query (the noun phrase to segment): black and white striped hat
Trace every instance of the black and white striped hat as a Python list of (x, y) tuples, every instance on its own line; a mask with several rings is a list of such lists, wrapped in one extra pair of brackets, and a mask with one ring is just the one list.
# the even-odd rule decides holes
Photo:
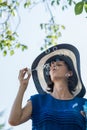
[(81, 78), (80, 67), (80, 55), (78, 49), (74, 46), (70, 44), (62, 43), (63, 44), (59, 44), (50, 48), (43, 52), (36, 58), (32, 64), (31, 68), (32, 72), (32, 76), (35, 84), (35, 86), (38, 92), (42, 94), (44, 93), (48, 93), (47, 88), (48, 87), (47, 82), (48, 82), (45, 77), (44, 68), (47, 67), (48, 67), (47, 60), (48, 62), (51, 58), (61, 56), (63, 57), (63, 61), (64, 59), (70, 66), (72, 68), (71, 62), (69, 62), (69, 60), (65, 57), (69, 57), (71, 59), (75, 73), (76, 73), (78, 80), (78, 81), (75, 92), (74, 91), (74, 96), (82, 97), (84, 96), (86, 91)]

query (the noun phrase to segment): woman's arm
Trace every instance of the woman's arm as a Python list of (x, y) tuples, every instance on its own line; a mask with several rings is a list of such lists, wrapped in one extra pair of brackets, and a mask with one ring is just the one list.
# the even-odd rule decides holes
[(31, 117), (32, 111), (32, 105), (31, 101), (28, 101), (26, 105), (22, 108), (22, 103), (24, 94), (28, 85), (29, 80), (31, 75), (29, 72), (28, 75), (26, 78), (24, 78), (26, 73), (27, 73), (28, 69), (27, 68), (23, 68), (25, 69), (20, 70), (19, 74), (19, 78), (18, 76), (20, 83), (20, 85), (17, 95), (13, 104), (9, 118), (9, 124), (15, 126), (13, 125), (18, 125), (26, 121)]

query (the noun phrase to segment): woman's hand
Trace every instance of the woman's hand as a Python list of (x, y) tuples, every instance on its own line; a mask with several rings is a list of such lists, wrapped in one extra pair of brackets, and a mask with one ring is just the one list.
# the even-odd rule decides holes
[(20, 82), (20, 87), (23, 87), (25, 90), (27, 88), (28, 84), (31, 74), (30, 70), (28, 68), (24, 68), (20, 70), (18, 78)]

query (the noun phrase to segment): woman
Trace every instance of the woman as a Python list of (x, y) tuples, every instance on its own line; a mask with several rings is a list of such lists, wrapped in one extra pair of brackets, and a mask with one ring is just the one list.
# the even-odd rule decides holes
[(32, 120), (32, 130), (54, 130), (52, 129), (59, 130), (68, 130), (66, 129), (73, 130), (85, 130), (86, 126), (85, 115), (83, 111), (83, 106), (87, 100), (83, 97), (85, 94), (85, 88), (82, 82), (80, 72), (80, 58), (78, 50), (73, 46), (69, 44), (60, 44), (53, 47), (52, 47), (38, 56), (34, 61), (31, 68), (32, 72), (32, 76), (35, 84), (35, 86), (39, 94), (33, 95), (28, 101), (25, 107), (23, 109), (22, 106), (23, 96), (25, 91), (26, 91), (31, 74), (29, 72), (27, 78), (24, 78), (26, 73), (28, 72), (28, 68), (23, 68), (25, 69), (20, 70), (19, 76), (20, 86), (15, 100), (13, 105), (9, 119), (9, 123), (12, 125), (18, 125), (30, 119)]

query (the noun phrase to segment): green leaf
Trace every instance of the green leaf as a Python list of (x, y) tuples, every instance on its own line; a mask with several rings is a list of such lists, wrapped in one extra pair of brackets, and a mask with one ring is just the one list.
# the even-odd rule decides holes
[(77, 15), (81, 14), (83, 10), (84, 2), (82, 1), (80, 2), (78, 2), (75, 6), (75, 14)]
[(62, 9), (63, 11), (69, 7), (67, 5), (63, 5), (65, 6), (62, 6)]
[(60, 26), (62, 27), (60, 28), (65, 29), (65, 26), (63, 25)]
[(45, 49), (42, 47), (39, 49), (42, 51)]
[(53, 0), (51, 3), (52, 7), (54, 5), (55, 1), (56, 0)]
[(19, 6), (20, 4), (20, 3), (16, 1), (16, 5)]
[(12, 31), (10, 30), (9, 30), (5, 33), (8, 35), (12, 35)]
[(13, 35), (17, 37), (19, 37), (19, 36), (16, 31), (15, 33), (14, 31)]
[(11, 40), (5, 40), (6, 46), (10, 44), (11, 44)]
[(56, 39), (57, 39), (57, 36), (55, 35), (49, 35), (45, 37), (49, 38)]
[(52, 45), (52, 42), (49, 42), (48, 44), (49, 46)]
[(0, 3), (0, 6), (8, 6), (6, 1), (2, 3)]
[(31, 0), (27, 0), (25, 4), (24, 3), (24, 8), (26, 8), (30, 6), (31, 4)]
[(60, 0), (52, 0), (51, 4), (52, 6), (56, 3), (57, 5), (61, 4), (60, 3), (59, 4)]
[(43, 24), (40, 24), (40, 28), (43, 29)]
[(11, 11), (12, 16), (15, 16), (15, 12), (16, 11), (12, 10)]
[(85, 4), (84, 2), (84, 7), (87, 14), (87, 1)]
[(10, 53), (11, 57), (14, 53), (14, 50), (11, 50)]
[(24, 45), (22, 47), (22, 51), (25, 51), (23, 50), (28, 49), (28, 47)]
[(19, 48), (20, 48), (20, 43), (19, 43), (14, 47)]
[(58, 37), (61, 37), (62, 36), (61, 32), (58, 32)]
[(47, 35), (46, 38), (52, 38), (52, 35)]
[(4, 49), (3, 48), (2, 44), (0, 42), (0, 50)]
[(61, 4), (58, 2), (61, 0), (57, 0), (57, 5)]
[(14, 41), (15, 39), (15, 37), (14, 36), (10, 36), (10, 40)]
[(6, 56), (7, 55), (7, 51), (5, 49), (3, 52), (3, 56)]
[(2, 12), (0, 12), (0, 17), (2, 17)]
[(71, 6), (72, 4), (72, 0), (67, 0), (69, 5)]

